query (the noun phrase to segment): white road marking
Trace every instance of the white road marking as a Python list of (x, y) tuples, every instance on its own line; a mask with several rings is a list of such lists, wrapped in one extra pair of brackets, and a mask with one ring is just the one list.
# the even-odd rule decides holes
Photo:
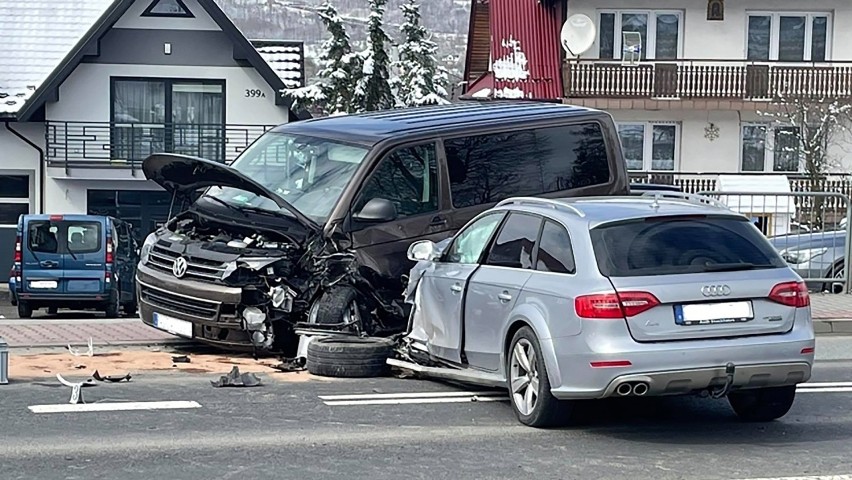
[(799, 388), (811, 388), (834, 387), (852, 387), (852, 382), (810, 382), (804, 383), (798, 385)]
[(852, 480), (852, 475), (846, 474), (842, 475), (828, 475), (810, 476), (788, 477), (771, 477), (763, 478), (741, 479), (744, 480)]
[(852, 393), (852, 387), (824, 387), (822, 388), (797, 388), (797, 393)]
[(69, 404), (39, 405), (28, 406), (28, 409), (34, 413), (38, 414), (43, 413), (69, 413), (92, 412), (121, 411), (155, 410), (172, 409), (184, 409), (201, 408), (201, 405), (194, 401), (156, 401), (154, 402), (125, 402), (107, 403)]
[(441, 398), (410, 398), (388, 399), (364, 400), (340, 401), (324, 401), (325, 405), (332, 406), (378, 405), (424, 404), (462, 403), (493, 402), (504, 402), (509, 400), (508, 397), (463, 397)]
[(384, 399), (426, 398), (438, 398), (461, 397), (483, 396), (506, 395), (506, 391), (491, 391), (481, 392), (459, 391), (450, 391), (448, 392), (420, 392), (398, 393), (351, 394), (341, 395), (332, 395), (318, 396), (323, 400), (361, 400)]

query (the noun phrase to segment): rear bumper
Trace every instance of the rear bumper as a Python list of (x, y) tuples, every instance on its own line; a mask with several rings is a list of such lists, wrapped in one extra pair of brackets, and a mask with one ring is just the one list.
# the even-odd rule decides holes
[(16, 296), (17, 300), (27, 302), (32, 304), (41, 303), (81, 302), (91, 302), (95, 303), (108, 301), (110, 296), (110, 292), (103, 292), (101, 293), (94, 293), (82, 295), (80, 294), (41, 294), (19, 293)]

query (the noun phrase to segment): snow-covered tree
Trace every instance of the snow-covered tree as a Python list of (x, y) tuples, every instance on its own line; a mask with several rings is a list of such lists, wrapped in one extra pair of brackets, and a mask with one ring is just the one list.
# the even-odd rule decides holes
[(370, 111), (393, 108), (396, 102), (390, 86), (390, 59), (387, 49), (391, 44), (391, 40), (383, 29), (384, 13), (387, 0), (369, 0), (370, 11), (367, 30), (368, 31), (367, 48), (363, 55), (363, 64), (362, 75), (355, 89), (355, 96), (363, 99), (362, 110)]
[(363, 59), (356, 53), (352, 51), (350, 40), (338, 11), (328, 1), (318, 9), (317, 13), (329, 32), (330, 38), (323, 43), (315, 83), (296, 89), (285, 89), (280, 93), (293, 97), (295, 106), (313, 110), (317, 113), (328, 115), (332, 114), (351, 113), (361, 110), (361, 101), (354, 92), (353, 86), (361, 77), (363, 66)]
[(399, 59), (394, 65), (399, 76), (392, 80), (392, 86), (396, 93), (398, 106), (415, 106), (448, 103), (446, 86), (448, 81), (447, 71), (436, 61), (437, 44), (430, 40), (427, 30), (421, 23), (420, 6), (417, 0), (409, 0), (400, 7), (404, 17), (404, 23), (399, 27), (404, 39), (398, 48)]

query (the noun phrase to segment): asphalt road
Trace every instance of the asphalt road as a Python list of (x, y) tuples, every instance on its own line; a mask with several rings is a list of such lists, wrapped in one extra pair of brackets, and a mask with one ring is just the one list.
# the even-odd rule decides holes
[[(516, 423), (508, 404), (485, 394), (478, 397), (449, 397), (446, 392), (460, 392), (460, 388), (438, 383), (404, 379), (335, 380), (285, 383), (271, 381), (257, 388), (215, 389), (204, 375), (136, 375), (131, 383), (103, 384), (83, 390), (86, 402), (171, 401), (197, 402), (200, 408), (147, 411), (32, 413), (30, 405), (66, 404), (71, 390), (52, 381), (0, 385), (0, 479), (276, 479), (339, 478), (356, 479), (443, 478), (649, 478), (742, 479), (812, 475), (852, 474), (852, 391), (800, 393), (792, 411), (780, 421), (767, 424), (742, 424), (734, 418), (726, 402), (694, 398), (645, 399), (590, 402), (581, 406), (579, 426), (554, 430), (535, 430)], [(818, 365), (812, 382), (852, 382), (852, 362), (824, 362)], [(460, 401), (456, 403), (427, 403), (410, 397), (404, 405), (364, 405), (390, 393), (438, 394), (428, 401)], [(358, 395), (357, 399), (321, 398), (348, 394)], [(379, 397), (365, 401), (363, 393)]]

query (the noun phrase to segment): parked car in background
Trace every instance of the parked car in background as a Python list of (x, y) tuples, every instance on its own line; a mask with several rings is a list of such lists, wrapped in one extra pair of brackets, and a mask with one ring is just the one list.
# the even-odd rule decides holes
[[(834, 293), (842, 293), (844, 286), (843, 282), (844, 274), (844, 260), (846, 253), (846, 230), (841, 230), (800, 233), (771, 237), (770, 242), (778, 250), (781, 255), (806, 282), (809, 289), (813, 291), (828, 291)], [(831, 282), (831, 278), (838, 281)]]
[(108, 317), (117, 317), (122, 310), (131, 315), (137, 310), (134, 285), (136, 265), (138, 261), (138, 249), (129, 224), (111, 217), (90, 215), (20, 215), (17, 227), (17, 237), (14, 263), (15, 275), (20, 281), (15, 284), (18, 313), (21, 318), (30, 318), (35, 310), (44, 308), (52, 312), (65, 308), (103, 310)]
[(612, 116), (600, 111), (550, 103), (515, 101), (470, 101), (450, 105), (409, 108), (316, 119), (282, 125), (263, 135), (229, 166), (201, 159), (175, 155), (153, 155), (143, 162), (144, 175), (178, 197), (207, 189), (194, 203), (145, 240), (138, 273), (140, 312), (145, 324), (209, 344), (232, 349), (285, 352), (295, 348), (295, 328), (386, 335), (404, 331), (408, 314), (400, 294), (412, 264), (405, 255), (412, 241), (446, 239), (477, 214), (514, 195), (573, 196), (628, 194), (628, 175)]
[(670, 395), (703, 393), (716, 398), (726, 397), (739, 418), (751, 421), (769, 421), (785, 415), (794, 401), (796, 385), (810, 379), (815, 345), (808, 292), (803, 282), (748, 219), (702, 197), (684, 195), (680, 198), (582, 198), (555, 200), (536, 198), (508, 199), (473, 219), (441, 249), (427, 239), (410, 246), (409, 257), (419, 262), (411, 274), (408, 296), (414, 307), (401, 358), (388, 363), (434, 377), (509, 388), (512, 407), (522, 424), (548, 427), (570, 415), (574, 400), (612, 397)]

